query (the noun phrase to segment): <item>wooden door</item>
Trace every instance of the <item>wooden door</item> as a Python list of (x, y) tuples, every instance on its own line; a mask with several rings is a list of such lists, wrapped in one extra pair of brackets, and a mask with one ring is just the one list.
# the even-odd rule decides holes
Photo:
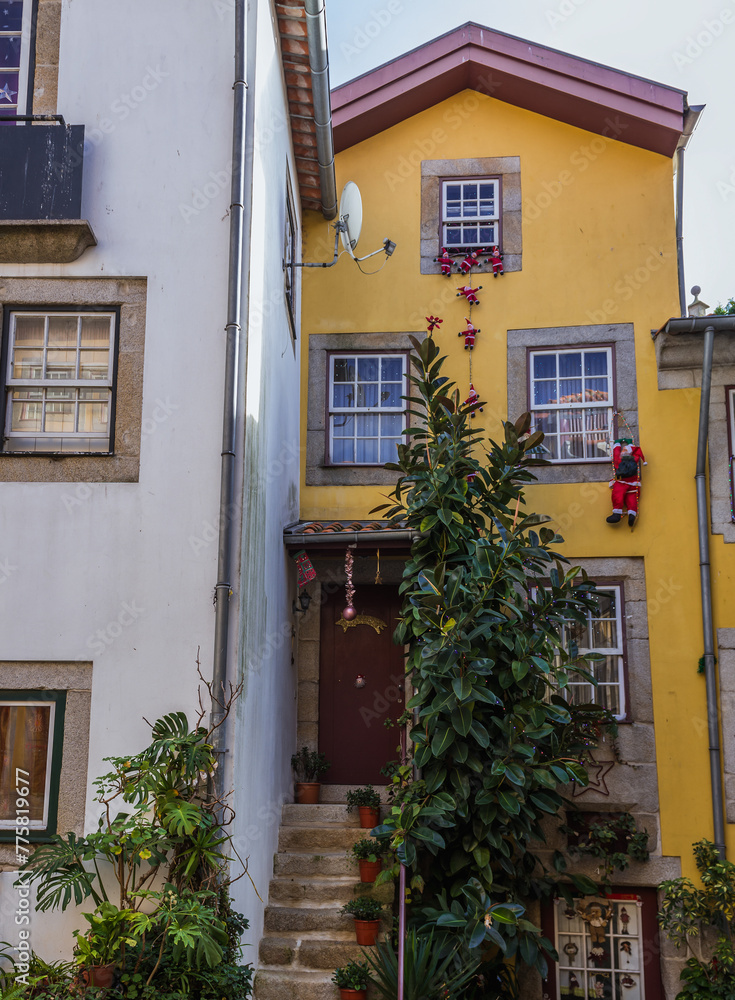
[(400, 600), (397, 587), (382, 585), (359, 585), (354, 603), (359, 615), (349, 624), (340, 615), (346, 603), (342, 589), (329, 596), (321, 608), (319, 725), (319, 748), (332, 763), (323, 780), (327, 783), (359, 785), (368, 783), (385, 784), (387, 779), (379, 773), (387, 761), (396, 759), (399, 736), (398, 726), (387, 730), (384, 724), (386, 718), (396, 719), (404, 710), (404, 650), (393, 643), (392, 638), (400, 611)]

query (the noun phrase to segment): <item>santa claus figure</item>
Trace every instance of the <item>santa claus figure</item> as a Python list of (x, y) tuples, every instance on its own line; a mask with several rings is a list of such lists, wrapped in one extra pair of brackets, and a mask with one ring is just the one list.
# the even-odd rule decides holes
[(625, 511), (628, 515), (628, 524), (633, 527), (638, 513), (638, 504), (640, 488), (640, 465), (647, 464), (640, 448), (633, 445), (632, 439), (622, 438), (614, 442), (613, 455), (613, 463), (615, 471), (615, 479), (611, 480), (613, 513), (607, 517), (607, 522), (613, 524), (620, 522)]
[(434, 261), (440, 263), (441, 269), (441, 274), (448, 277), (451, 273), (453, 259), (446, 248), (442, 247), (441, 255)]
[(498, 246), (494, 246), (491, 251), (491, 255), (488, 259), (488, 263), (492, 264), (492, 269), (493, 277), (497, 277), (497, 274), (504, 275), (504, 269), (502, 261), (503, 255), (500, 251)]
[(473, 288), (468, 285), (459, 287), (458, 285), (457, 297), (464, 296), (469, 304), (479, 305), (479, 300), (476, 293), (483, 287), (480, 286)]
[(479, 395), (472, 384), (470, 384), (470, 390), (467, 399), (465, 399), (464, 404), (467, 407), (474, 407), (471, 413), (471, 417), (474, 418), (477, 410), (483, 413), (483, 407), (476, 405), (479, 403), (480, 399)]
[(471, 271), (472, 267), (479, 264), (478, 256), (483, 253), (483, 249), (470, 251), (459, 265), (460, 272), (464, 275), (468, 275)]
[(464, 336), (465, 340), (465, 349), (471, 350), (474, 348), (476, 335), (480, 332), (480, 329), (474, 327), (469, 319), (465, 318), (467, 324), (466, 329), (457, 335), (461, 337)]

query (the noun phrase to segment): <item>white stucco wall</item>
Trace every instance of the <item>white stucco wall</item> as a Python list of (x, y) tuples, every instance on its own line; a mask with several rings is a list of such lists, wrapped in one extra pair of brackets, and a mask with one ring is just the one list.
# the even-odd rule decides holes
[[(228, 253), (234, 35), (234, 4), (228, 0), (200, 3), (193, 0), (63, 0), (58, 109), (70, 123), (86, 125), (88, 142), (84, 170), (83, 217), (90, 221), (99, 243), (71, 265), (3, 266), (0, 276), (143, 276), (148, 284), (140, 482), (84, 485), (4, 483), (0, 464), (0, 559), (14, 570), (0, 589), (0, 660), (93, 661), (87, 829), (96, 824), (90, 781), (103, 769), (102, 757), (138, 750), (149, 737), (146, 724), (168, 710), (195, 710), (197, 647), (205, 676), (211, 674), (216, 570)], [(267, 635), (289, 621), (293, 575), (282, 546), (282, 527), (298, 515), (298, 356), (291, 339), (281, 292), (286, 174), (291, 154), (280, 67), (269, 0), (259, 0), (256, 143), (247, 404), (244, 483), (247, 529), (243, 535), (244, 592), (235, 578), (231, 609), (235, 659), (246, 664), (244, 694), (229, 733), (240, 853), (250, 854), (250, 871), (265, 899), (278, 826), (269, 810), (289, 790), (295, 697), (290, 640), (269, 646)], [(78, 915), (65, 919), (34, 917), (33, 947), (48, 959), (70, 952), (69, 930), (81, 925)], [(0, 939), (14, 940), (12, 917), (15, 896), (7, 874), (0, 877)], [(237, 902), (258, 932), (263, 909), (245, 878), (237, 886)], [(94, 634), (117, 621), (126, 604), (136, 609), (133, 621), (107, 643)]]

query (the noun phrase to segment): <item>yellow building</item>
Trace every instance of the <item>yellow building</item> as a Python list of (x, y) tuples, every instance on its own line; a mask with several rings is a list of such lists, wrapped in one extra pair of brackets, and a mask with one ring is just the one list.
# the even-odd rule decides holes
[[(642, 949), (655, 930), (655, 887), (664, 879), (692, 871), (691, 843), (703, 837), (716, 839), (718, 809), (732, 852), (735, 815), (735, 682), (727, 676), (735, 662), (735, 554), (729, 479), (735, 357), (728, 349), (728, 319), (716, 321), (710, 421), (709, 509), (714, 623), (720, 676), (719, 724), (723, 749), (711, 752), (705, 681), (697, 666), (704, 652), (695, 484), (704, 324), (665, 324), (681, 314), (674, 174), (697, 116), (683, 92), (469, 24), (332, 92), (337, 188), (352, 180), (361, 190), (365, 216), (356, 256), (367, 254), (388, 238), (398, 246), (389, 260), (379, 254), (357, 265), (344, 254), (334, 267), (304, 270), (302, 305), (302, 442), (301, 521), (285, 532), (290, 549), (305, 549), (318, 574), (308, 589), (322, 611), (304, 616), (299, 635), (299, 744), (318, 745), (331, 758), (334, 802), (344, 784), (380, 780), (375, 762), (388, 756), (396, 738), (382, 728), (383, 717), (401, 714), (401, 659), (386, 659), (398, 582), (409, 539), (371, 518), (370, 510), (384, 501), (396, 477), (383, 469), (403, 425), (402, 388), (411, 336), (425, 337), (428, 316), (444, 320), (433, 335), (464, 398), (473, 386), (485, 404), (476, 421), (496, 438), (502, 420), (532, 410), (550, 462), (528, 493), (529, 508), (552, 515), (571, 563), (585, 567), (606, 595), (588, 641), (606, 657), (601, 686), (578, 693), (605, 703), (620, 719), (617, 751), (598, 751), (589, 789), (580, 789), (573, 805), (590, 814), (630, 811), (650, 835), (651, 860), (632, 864), (618, 879), (617, 932), (640, 936)], [(611, 440), (630, 436), (645, 454), (638, 520), (611, 524)], [(679, 969), (665, 946), (661, 962), (625, 962), (613, 976), (615, 997), (675, 996)], [(334, 229), (313, 213), (304, 227), (303, 260), (329, 262)], [(339, 622), (345, 602), (345, 550), (353, 545), (357, 619)], [(486, 248), (466, 277), (457, 270), (466, 253), (456, 254), (448, 277), (435, 260), (443, 249)], [(569, 954), (544, 988), (552, 996), (575, 996)], [(501, 249), (503, 273), (494, 274), (487, 249)], [(474, 306), (458, 290), (480, 286)], [(468, 322), (477, 331), (473, 350), (466, 348)], [(713, 803), (711, 772), (725, 799)], [(348, 734), (358, 735), (358, 750), (344, 749)]]

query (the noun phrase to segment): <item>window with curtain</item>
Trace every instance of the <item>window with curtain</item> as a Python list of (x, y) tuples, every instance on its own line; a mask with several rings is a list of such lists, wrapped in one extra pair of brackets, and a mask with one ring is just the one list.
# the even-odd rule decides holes
[(545, 438), (538, 451), (547, 459), (557, 463), (610, 461), (610, 439), (614, 410), (612, 349), (591, 347), (579, 349), (530, 351), (530, 394), (529, 407), (533, 416), (533, 429), (543, 431)]
[(440, 242), (442, 246), (450, 250), (481, 248), (487, 249), (500, 244), (500, 178), (474, 178), (463, 180), (446, 180), (442, 182), (442, 222)]
[(27, 102), (29, 63), (29, 47), (32, 10), (32, 0), (6, 0), (0, 7), (0, 115), (21, 115), (30, 113)]
[(380, 465), (396, 459), (396, 447), (402, 440), (402, 432), (405, 427), (405, 389), (407, 354), (403, 352), (387, 354), (355, 353), (351, 354), (333, 353), (329, 360), (329, 459), (331, 464)]
[(32, 311), (10, 310), (7, 337), (6, 399), (2, 450), (7, 452), (108, 453), (112, 450), (112, 430), (116, 313), (112, 311), (100, 312)]
[[(29, 832), (37, 834), (55, 831), (58, 782), (63, 744), (63, 723), (66, 692), (32, 692), (0, 691), (0, 832), (11, 829), (15, 835), (16, 819), (27, 816)], [(27, 789), (19, 799), (18, 789)]]

